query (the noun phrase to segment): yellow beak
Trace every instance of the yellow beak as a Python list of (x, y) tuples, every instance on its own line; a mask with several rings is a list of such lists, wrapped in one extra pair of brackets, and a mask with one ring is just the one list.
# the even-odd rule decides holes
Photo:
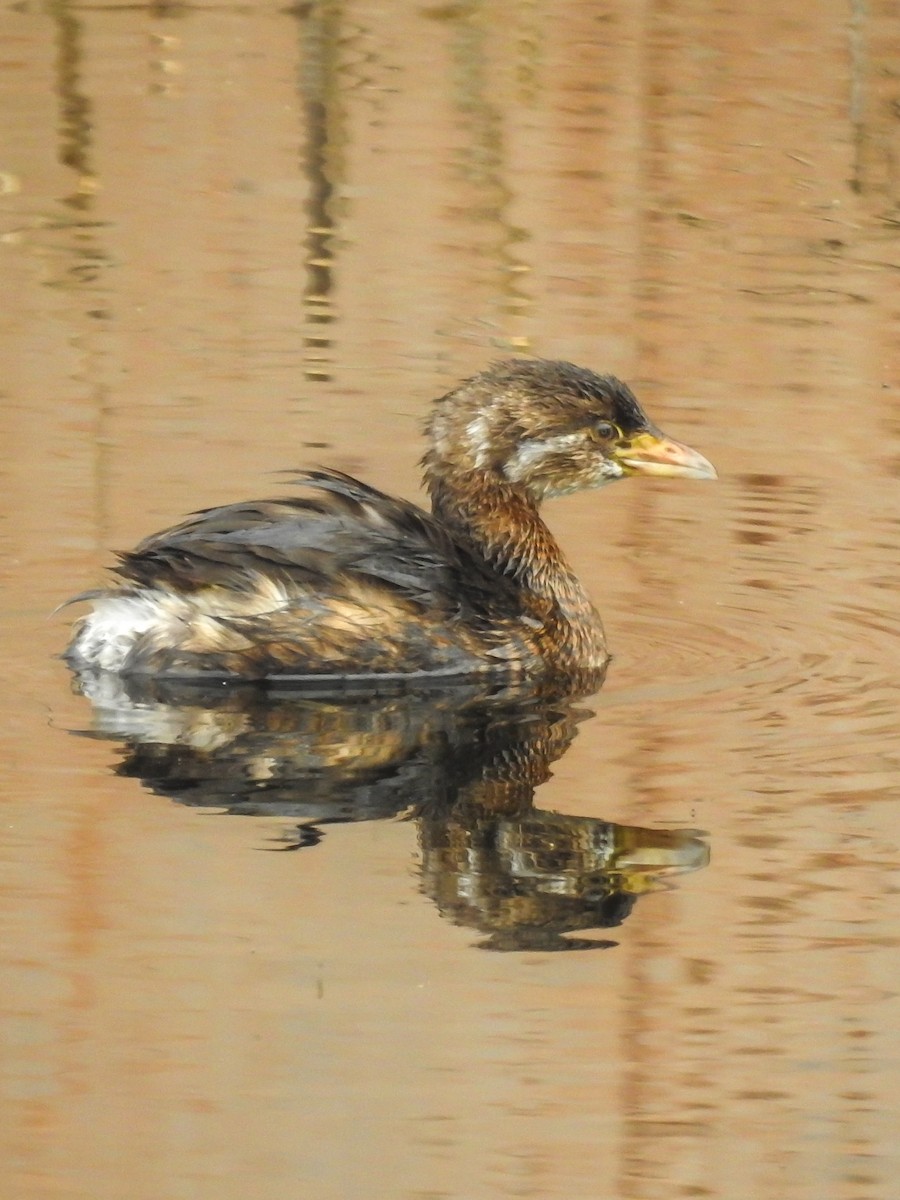
[(647, 431), (631, 438), (629, 442), (616, 452), (615, 457), (627, 474), (637, 474), (698, 479), (717, 479), (717, 472), (710, 462), (700, 453), (684, 444), (668, 438), (661, 434)]

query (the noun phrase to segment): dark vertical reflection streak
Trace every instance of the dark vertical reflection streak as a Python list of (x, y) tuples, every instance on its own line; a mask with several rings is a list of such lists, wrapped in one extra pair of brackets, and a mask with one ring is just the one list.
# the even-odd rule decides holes
[(864, 22), (865, 16), (865, 0), (851, 0), (850, 17), (848, 24), (848, 44), (850, 64), (849, 120), (853, 139), (853, 158), (849, 183), (853, 192), (860, 193), (863, 189), (863, 146), (865, 135), (865, 87), (864, 83), (866, 55)]
[[(678, 1014), (673, 1011), (672, 989), (655, 976), (653, 966), (669, 949), (671, 926), (663, 938), (650, 922), (626, 946), (626, 994), (622, 1012), (622, 1077), (620, 1103), (622, 1131), (618, 1176), (621, 1195), (645, 1200), (659, 1176), (659, 1163), (664, 1154), (674, 1174), (680, 1175), (683, 1163), (679, 1159), (683, 1142), (670, 1136), (661, 1148), (660, 1127), (652, 1118), (660, 1079), (657, 1032), (661, 1027), (671, 1029), (673, 1060), (680, 1050), (677, 1041)], [(653, 315), (646, 327), (653, 328), (661, 318), (664, 291), (659, 262), (664, 256), (666, 235), (656, 218), (656, 197), (665, 193), (672, 172), (667, 134), (669, 75), (674, 59), (665, 29), (672, 11), (668, 0), (655, 0), (646, 6), (641, 29), (643, 80), (638, 99), (640, 135), (634, 150), (639, 167), (644, 205), (633, 215), (637, 225), (636, 310), (643, 308)], [(655, 585), (653, 544), (656, 534), (655, 512), (659, 499), (650, 488), (635, 501), (634, 518), (629, 529), (629, 547), (637, 563), (643, 564), (637, 578), (651, 591)], [(651, 733), (637, 741), (629, 779), (634, 795), (653, 796), (663, 748)], [(638, 335), (640, 374), (654, 378), (660, 353), (657, 345)]]
[(93, 191), (93, 172), (90, 165), (92, 134), (91, 117), (92, 105), (82, 91), (81, 74), (82, 50), (82, 23), (73, 13), (71, 0), (47, 0), (47, 10), (56, 26), (57, 57), (56, 61), (57, 95), (59, 102), (59, 159), (62, 164), (78, 173), (76, 189), (62, 201), (80, 211), (90, 210)]
[(849, 134), (852, 140), (852, 156), (847, 183), (852, 192), (888, 206), (882, 216), (891, 226), (895, 226), (897, 209), (900, 204), (900, 135), (898, 131), (898, 106), (895, 81), (896, 69), (881, 66), (883, 50), (881, 12), (865, 0), (850, 0), (846, 29), (849, 78), (848, 113)]
[(346, 135), (339, 80), (339, 48), (344, 6), (337, 2), (325, 2), (297, 11), (301, 45), (298, 90), (305, 122), (304, 166), (309, 185), (305, 246), (306, 280), (303, 296), (305, 326), (304, 345), (305, 376), (308, 380), (326, 382), (332, 378), (328, 363), (333, 361), (333, 332), (322, 327), (334, 324), (335, 257), (334, 246), (338, 216), (335, 210), (336, 189), (344, 174), (342, 151)]
[[(473, 187), (482, 199), (470, 211), (471, 220), (487, 224), (495, 232), (490, 257), (499, 268), (499, 288), (504, 312), (512, 318), (525, 318), (534, 304), (522, 284), (528, 269), (519, 252), (519, 245), (529, 239), (529, 231), (511, 222), (509, 212), (515, 197), (508, 179), (509, 165), (503, 125), (504, 106), (491, 99), (493, 66), (490, 61), (486, 32), (478, 20), (475, 10), (453, 11), (455, 35), (451, 42), (453, 58), (453, 90), (456, 105), (463, 118), (469, 139), (458, 162), (458, 172)], [(519, 45), (526, 59), (537, 50), (535, 41), (527, 40)], [(518, 348), (529, 349), (528, 337), (515, 337), (508, 340)], [(533, 80), (534, 70), (525, 74), (525, 80)]]
[[(100, 222), (88, 219), (93, 209), (97, 185), (91, 155), (93, 139), (92, 102), (85, 93), (83, 82), (83, 33), (82, 22), (73, 14), (71, 0), (48, 0), (48, 10), (56, 26), (56, 93), (59, 105), (58, 142), (57, 157), (63, 165), (77, 173), (76, 186), (59, 201), (83, 216), (64, 223), (72, 232), (70, 251), (75, 261), (69, 268), (64, 279), (56, 281), (56, 286), (78, 289), (96, 283), (109, 256), (97, 243), (96, 230)], [(91, 307), (86, 314), (92, 317), (103, 317), (107, 314)]]
[(109, 454), (108, 421), (110, 410), (109, 390), (100, 378), (102, 353), (92, 344), (91, 329), (84, 329), (79, 318), (107, 324), (111, 315), (99, 282), (110, 258), (98, 241), (97, 230), (104, 222), (92, 218), (98, 182), (92, 162), (94, 106), (85, 89), (83, 77), (83, 22), (75, 14), (71, 0), (47, 0), (47, 11), (56, 26), (55, 91), (59, 109), (57, 159), (77, 174), (75, 188), (59, 200), (77, 215), (60, 223), (69, 235), (62, 251), (70, 263), (61, 275), (50, 280), (48, 285), (80, 297), (85, 305), (74, 312), (72, 342), (80, 351), (80, 363), (74, 378), (92, 400), (94, 411), (93, 463), (95, 506), (94, 528), (96, 545), (104, 545), (109, 524), (106, 487), (109, 476)]

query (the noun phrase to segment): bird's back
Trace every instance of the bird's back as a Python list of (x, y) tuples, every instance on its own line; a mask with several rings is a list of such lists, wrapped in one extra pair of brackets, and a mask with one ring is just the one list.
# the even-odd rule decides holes
[(184, 675), (217, 674), (255, 678), (286, 675), (445, 672), (466, 674), (509, 665), (515, 654), (499, 627), (512, 627), (520, 615), (517, 589), (449, 535), (428, 513), (335, 471), (311, 471), (298, 476), (304, 494), (282, 499), (244, 502), (202, 511), (119, 556), (120, 587), (86, 595), (95, 610), (81, 622), (67, 655), (76, 667)]

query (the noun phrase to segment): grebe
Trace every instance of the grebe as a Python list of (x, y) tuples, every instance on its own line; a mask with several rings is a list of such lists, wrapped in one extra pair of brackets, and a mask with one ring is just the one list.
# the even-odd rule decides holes
[(74, 598), (93, 601), (93, 611), (78, 622), (65, 657), (77, 670), (254, 680), (276, 677), (447, 675), (547, 676), (602, 669), (609, 657), (600, 618), (537, 511), (542, 500), (637, 474), (714, 479), (716, 470), (699, 452), (665, 437), (648, 421), (631, 390), (621, 381), (563, 362), (512, 359), (495, 364), (435, 402), (427, 428), (430, 444), (422, 463), (432, 514), (334, 470), (312, 470), (296, 476), (305, 494), (284, 499), (245, 502), (204, 510), (119, 556), (118, 585)]

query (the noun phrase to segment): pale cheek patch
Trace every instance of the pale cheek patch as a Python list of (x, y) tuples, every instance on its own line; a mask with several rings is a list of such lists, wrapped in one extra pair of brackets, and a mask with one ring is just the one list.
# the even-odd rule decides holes
[(585, 444), (582, 433), (571, 433), (543, 439), (530, 439), (522, 442), (503, 468), (508, 481), (515, 483), (527, 482), (541, 464), (553, 456), (565, 453)]
[(490, 427), (487, 419), (483, 414), (475, 417), (465, 427), (467, 445), (472, 457), (473, 465), (478, 469), (483, 469), (488, 465), (490, 457)]
[(584, 474), (574, 475), (571, 482), (558, 486), (545, 486), (542, 493), (544, 498), (553, 498), (574, 493), (585, 490), (595, 490), (623, 477), (624, 471), (618, 463), (608, 460), (601, 460), (593, 470)]
[(586, 486), (592, 487), (598, 487), (623, 477), (625, 473), (623, 467), (617, 462), (609, 459), (605, 459), (600, 462), (595, 473), (593, 481)]

